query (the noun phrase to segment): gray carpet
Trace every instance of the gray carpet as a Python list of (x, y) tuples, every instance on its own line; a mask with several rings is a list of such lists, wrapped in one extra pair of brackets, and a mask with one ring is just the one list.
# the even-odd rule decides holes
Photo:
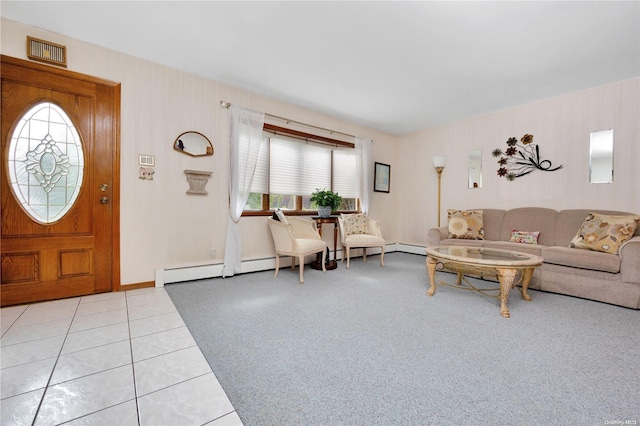
[[(517, 290), (509, 295), (510, 320), (499, 316), (499, 301), (473, 292), (440, 286), (433, 297), (425, 296), (428, 285), (424, 256), (392, 252), (385, 256), (385, 268), (380, 268), (378, 256), (353, 259), (349, 271), (343, 265), (326, 273), (305, 268), (305, 285), (298, 284), (298, 270), (282, 269), (275, 280), (271, 271), (170, 285), (165, 287), (245, 425), (303, 425), (558, 424), (601, 425), (616, 421), (640, 421), (640, 312), (606, 304), (531, 290), (532, 302), (522, 300)], [(440, 274), (436, 277), (453, 283), (454, 275)], [(473, 280), (475, 285), (495, 287), (495, 283)]]

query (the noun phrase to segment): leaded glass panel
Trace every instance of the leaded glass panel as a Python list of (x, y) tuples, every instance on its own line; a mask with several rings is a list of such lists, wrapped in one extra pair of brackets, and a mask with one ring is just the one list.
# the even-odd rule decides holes
[(24, 209), (35, 221), (46, 224), (58, 221), (70, 210), (78, 196), (82, 185), (84, 166), (84, 153), (81, 139), (70, 117), (58, 106), (49, 102), (42, 102), (31, 108), (20, 120), (12, 135), (9, 147), (8, 166), (12, 190)]

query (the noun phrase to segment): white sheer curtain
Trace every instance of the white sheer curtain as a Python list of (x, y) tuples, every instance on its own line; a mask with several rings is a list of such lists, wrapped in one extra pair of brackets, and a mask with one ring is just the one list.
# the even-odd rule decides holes
[(231, 276), (241, 271), (241, 242), (239, 230), (237, 225), (249, 196), (254, 175), (262, 138), (262, 131), (264, 123), (264, 113), (232, 105), (230, 109), (230, 161), (229, 192), (230, 196), (229, 207), (229, 217), (226, 234), (224, 257), (223, 277)]
[(361, 208), (364, 213), (368, 213), (369, 207), (369, 200), (371, 191), (372, 181), (371, 146), (373, 142), (369, 139), (355, 137), (356, 160), (356, 164), (360, 188), (360, 194)]

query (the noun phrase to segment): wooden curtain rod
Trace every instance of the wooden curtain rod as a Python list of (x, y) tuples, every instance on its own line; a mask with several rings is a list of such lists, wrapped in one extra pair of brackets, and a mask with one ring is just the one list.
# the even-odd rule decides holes
[(296, 137), (307, 140), (311, 140), (329, 144), (334, 145), (342, 146), (351, 148), (355, 148), (355, 143), (346, 142), (326, 137), (316, 135), (299, 131), (264, 123), (263, 129), (279, 134)]
[[(295, 135), (303, 137), (310, 139), (318, 140), (330, 143), (344, 146), (355, 147), (355, 144), (334, 139), (310, 134), (309, 133), (301, 132), (272, 125), (268, 125), (280, 129), (283, 131), (286, 130), (291, 135)], [(337, 134), (349, 137), (355, 138), (356, 136), (349, 134), (325, 128), (305, 123), (279, 116), (267, 113), (264, 114), (266, 116), (284, 121), (288, 123), (293, 123), (307, 127), (325, 131), (333, 134)], [(228, 109), (232, 104), (229, 102), (222, 100), (220, 102), (221, 107)], [(267, 124), (265, 122), (265, 129), (267, 128)]]

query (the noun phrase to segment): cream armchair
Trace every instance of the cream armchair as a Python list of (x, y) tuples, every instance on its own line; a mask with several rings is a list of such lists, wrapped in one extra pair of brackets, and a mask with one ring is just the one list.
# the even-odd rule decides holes
[(322, 240), (317, 230), (316, 222), (293, 217), (286, 218), (287, 222), (281, 222), (269, 217), (268, 222), (275, 246), (276, 258), (276, 266), (274, 278), (278, 275), (281, 255), (292, 257), (292, 270), (295, 270), (295, 260), (297, 256), (299, 260), (300, 278), (300, 284), (304, 283), (303, 273), (305, 256), (317, 253), (322, 252), (322, 264), (323, 272), (326, 272), (325, 262), (326, 260), (327, 244)]
[(380, 259), (381, 267), (384, 267), (384, 261), (385, 241), (381, 233), (378, 220), (368, 218), (363, 214), (342, 214), (338, 220), (341, 239), (341, 243), (343, 247), (342, 256), (343, 263), (346, 255), (347, 263), (346, 268), (349, 268), (351, 248), (363, 248), (363, 259), (366, 263), (366, 248), (371, 247), (380, 247), (381, 251), (381, 255)]

